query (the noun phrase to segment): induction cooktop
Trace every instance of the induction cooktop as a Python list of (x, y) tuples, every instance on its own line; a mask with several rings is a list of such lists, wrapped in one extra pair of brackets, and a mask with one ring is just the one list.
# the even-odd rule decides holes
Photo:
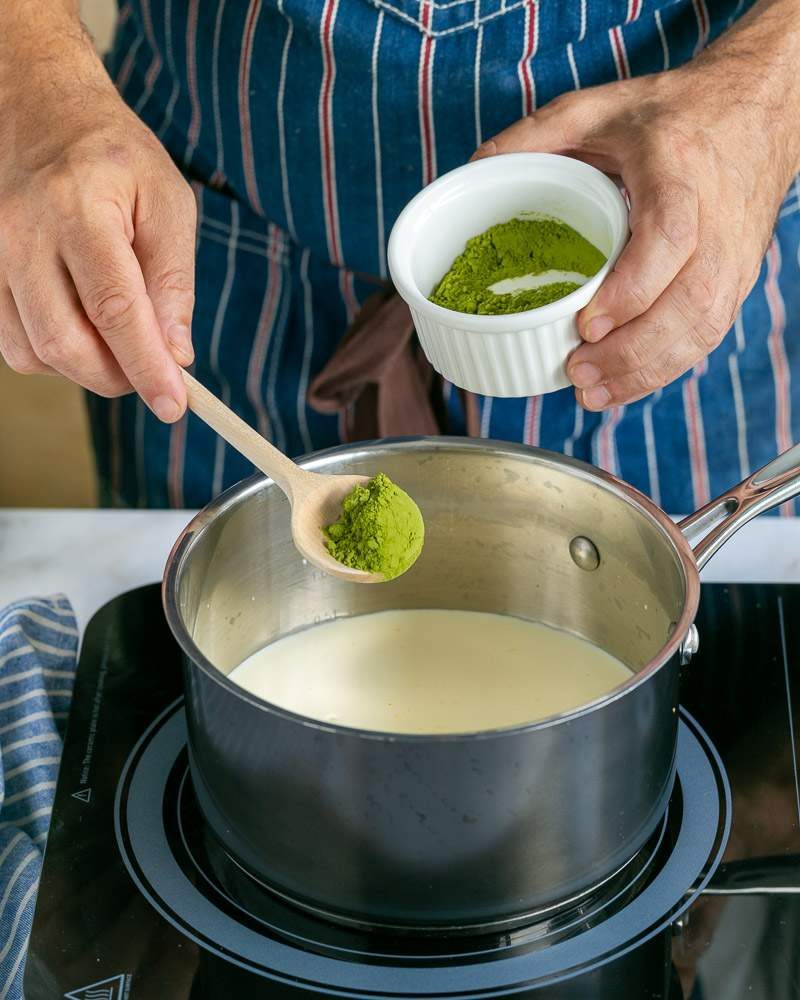
[(153, 1000), (186, 998), (415, 997), (650, 998), (654, 1000), (800, 998), (800, 793), (797, 771), (800, 671), (800, 586), (705, 585), (698, 620), (702, 648), (683, 673), (675, 787), (662, 823), (642, 851), (602, 886), (513, 930), (473, 935), (395, 935), (339, 926), (297, 910), (241, 869), (205, 826), (193, 794), (188, 768), (180, 654), (164, 622), (156, 585), (124, 594), (101, 609), (86, 628), (26, 967), (26, 1000)]

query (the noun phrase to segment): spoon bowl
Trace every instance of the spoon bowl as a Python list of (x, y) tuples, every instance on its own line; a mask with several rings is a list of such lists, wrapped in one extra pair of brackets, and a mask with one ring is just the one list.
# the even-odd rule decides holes
[(328, 552), (323, 530), (340, 516), (343, 498), (357, 485), (364, 485), (370, 480), (368, 476), (326, 475), (307, 471), (299, 467), (247, 424), (187, 372), (183, 371), (189, 408), (233, 447), (247, 458), (283, 491), (291, 505), (291, 532), (296, 549), (309, 563), (331, 575), (352, 583), (375, 583), (386, 582), (382, 574), (362, 571), (342, 564)]
[(303, 494), (300, 498), (296, 492), (292, 504), (291, 530), (295, 547), (308, 562), (331, 575), (357, 583), (384, 583), (384, 577), (378, 573), (371, 573), (346, 566), (334, 558), (329, 552), (325, 544), (323, 529), (337, 520), (341, 512), (343, 499), (357, 486), (366, 486), (370, 480), (368, 476), (352, 475), (326, 475), (304, 472)]

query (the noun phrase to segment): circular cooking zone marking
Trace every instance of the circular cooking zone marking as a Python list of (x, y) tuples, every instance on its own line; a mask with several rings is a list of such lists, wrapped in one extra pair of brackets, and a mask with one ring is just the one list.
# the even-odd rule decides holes
[[(637, 867), (627, 893), (620, 889), (611, 899), (604, 898), (590, 911), (593, 918), (542, 924), (509, 933), (467, 938), (368, 936), (306, 917), (278, 900), (266, 902), (266, 912), (250, 912), (226, 890), (204, 851), (186, 768), (186, 726), (182, 699), (167, 708), (142, 736), (126, 763), (118, 785), (115, 807), (116, 836), (121, 854), (132, 879), (162, 917), (205, 950), (262, 977), (350, 997), (403, 996), (452, 997), (501, 996), (579, 975), (623, 955), (665, 929), (699, 894), (719, 862), (730, 828), (730, 788), (718, 755), (700, 726), (682, 709), (679, 727), (675, 787), (666, 819), (650, 846), (647, 865)], [(586, 908), (574, 913), (587, 918)]]
[[(670, 825), (666, 814), (650, 841), (628, 862), (598, 885), (571, 898), (541, 908), (534, 913), (507, 918), (489, 925), (447, 928), (448, 936), (429, 927), (421, 929), (378, 926), (365, 926), (365, 922), (333, 916), (298, 902), (263, 883), (232, 857), (204, 823), (191, 786), (186, 754), (179, 755), (165, 793), (168, 800), (177, 795), (175, 815), (180, 844), (173, 852), (184, 869), (193, 868), (216, 900), (233, 909), (239, 917), (315, 952), (340, 954), (353, 960), (381, 957), (441, 961), (446, 958), (497, 954), (497, 935), (502, 935), (505, 950), (523, 945), (549, 946), (577, 925), (595, 923), (622, 906), (646, 880), (664, 843)], [(167, 826), (171, 826), (169, 814), (165, 815)]]

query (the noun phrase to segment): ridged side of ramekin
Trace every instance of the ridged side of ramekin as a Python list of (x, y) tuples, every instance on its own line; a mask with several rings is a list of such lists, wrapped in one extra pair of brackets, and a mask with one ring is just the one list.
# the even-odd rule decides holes
[[(553, 391), (569, 385), (565, 370), (569, 353), (578, 346), (577, 313), (589, 303), (616, 261), (628, 237), (628, 209), (616, 183), (592, 166), (565, 156), (540, 153), (516, 153), (483, 158), (444, 174), (416, 195), (395, 220), (388, 246), (388, 264), (394, 285), (411, 310), (422, 348), (435, 369), (453, 384), (484, 396), (525, 397)], [(491, 315), (464, 314), (435, 305), (428, 296), (469, 239), (493, 225), (531, 211), (563, 220), (591, 239), (593, 231), (605, 236), (604, 242), (593, 241), (607, 254), (607, 262), (587, 282), (561, 299), (517, 314)]]
[(471, 392), (499, 397), (516, 397), (537, 395), (570, 385), (565, 369), (565, 359), (580, 342), (574, 315), (534, 327), (505, 332), (480, 333), (456, 326), (454, 322), (444, 325), (411, 307), (412, 316), (421, 345), (432, 366), (448, 381)]

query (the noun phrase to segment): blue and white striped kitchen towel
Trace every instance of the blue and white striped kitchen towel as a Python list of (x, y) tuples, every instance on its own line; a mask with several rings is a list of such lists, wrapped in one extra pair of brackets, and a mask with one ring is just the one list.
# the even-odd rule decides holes
[(64, 596), (20, 600), (0, 611), (0, 1000), (21, 1000), (24, 962), (32, 920), (37, 886), (52, 807), (65, 726), (75, 674), (78, 637), (73, 610)]

